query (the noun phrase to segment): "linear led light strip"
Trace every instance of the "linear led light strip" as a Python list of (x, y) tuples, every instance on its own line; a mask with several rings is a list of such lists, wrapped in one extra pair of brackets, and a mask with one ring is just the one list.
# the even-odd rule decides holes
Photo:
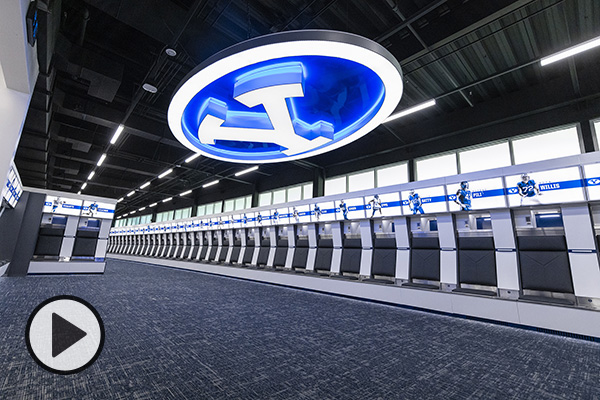
[(260, 167), (256, 166), (243, 170), (239, 172), (235, 173), (236, 178), (237, 177), (245, 174), (256, 170)]
[(173, 169), (172, 168), (164, 172), (158, 176), (158, 179), (161, 179), (165, 177), (173, 172)]
[(204, 188), (209, 187), (215, 185), (219, 183), (219, 180), (214, 180), (216, 181), (213, 181), (203, 185), (202, 187)]
[(98, 167), (102, 165), (105, 160), (107, 156), (107, 154), (105, 153), (103, 154), (102, 154), (98, 162), (97, 161), (97, 165)]
[(562, 51), (541, 59), (540, 62), (541, 66), (545, 66), (558, 61), (569, 57), (583, 52), (594, 48), (600, 46), (600, 37), (598, 37), (582, 43), (578, 45), (574, 46)]
[(390, 116), (383, 122), (385, 123), (404, 117), (408, 115), (422, 110), (433, 106), (436, 104), (436, 101), (437, 100), (433, 99), (417, 105)]
[(122, 133), (124, 129), (124, 125), (120, 124), (122, 125), (119, 125), (111, 139), (110, 144), (114, 145), (115, 144)]
[(185, 163), (188, 163), (196, 159), (202, 154), (199, 153), (197, 153), (189, 157), (185, 160)]

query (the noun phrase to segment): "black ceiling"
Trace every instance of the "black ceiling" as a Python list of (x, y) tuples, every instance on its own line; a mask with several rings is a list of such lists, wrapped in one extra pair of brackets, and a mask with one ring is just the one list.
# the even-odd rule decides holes
[[(93, 169), (97, 172), (83, 193), (119, 199), (174, 165), (175, 173), (119, 203), (119, 212), (135, 209), (191, 189), (195, 192), (168, 206), (174, 208), (247, 194), (401, 160), (553, 126), (600, 116), (600, 49), (543, 69), (537, 61), (542, 57), (600, 35), (600, 2), (594, 0), (267, 0), (44, 0), (40, 0), (41, 16), (38, 49), (40, 73), (15, 160), (25, 185), (77, 193)], [(247, 167), (202, 157), (186, 165), (183, 160), (193, 154), (173, 137), (166, 122), (166, 112), (175, 88), (187, 73), (211, 55), (242, 40), (274, 32), (309, 28), (349, 31), (382, 43), (400, 62), (405, 76), (405, 90), (399, 110), (435, 97), (438, 106), (382, 126), (356, 142), (332, 152), (297, 162), (261, 165), (259, 172), (236, 179), (231, 174)], [(118, 125), (125, 120), (126, 131), (115, 146), (107, 145)], [(144, 91), (140, 86), (148, 81), (159, 89), (155, 95)], [(223, 179), (219, 185), (202, 190), (201, 185), (216, 178)], [(109, 155), (99, 169), (96, 163), (104, 151)], [(167, 46), (177, 50), (176, 58), (165, 55)]]

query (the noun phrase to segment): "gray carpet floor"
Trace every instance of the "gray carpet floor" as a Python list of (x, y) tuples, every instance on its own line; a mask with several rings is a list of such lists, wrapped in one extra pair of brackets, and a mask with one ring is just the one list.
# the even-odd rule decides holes
[[(109, 260), (105, 274), (96, 276), (39, 276), (23, 278), (0, 278), (0, 399), (423, 399), (600, 399), (600, 344), (507, 327), (280, 287), (131, 262)], [(27, 319), (37, 304), (60, 293), (78, 296), (92, 303), (103, 317), (106, 333), (104, 350), (97, 361), (84, 372), (68, 376), (55, 375), (39, 367), (27, 353), (24, 336)]]

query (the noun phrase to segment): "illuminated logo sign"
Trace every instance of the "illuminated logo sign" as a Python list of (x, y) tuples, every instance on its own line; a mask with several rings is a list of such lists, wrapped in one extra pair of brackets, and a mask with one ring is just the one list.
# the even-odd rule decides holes
[(600, 185), (600, 179), (596, 178), (593, 178), (588, 180), (588, 184), (589, 186), (593, 186)]
[(379, 45), (365, 38), (341, 32), (308, 30), (282, 33), (256, 38), (231, 47), (212, 57), (189, 74), (177, 90), (171, 102), (168, 113), (169, 125), (176, 138), (191, 150), (216, 159), (241, 163), (264, 163), (288, 161), (312, 156), (336, 149), (362, 137), (377, 126), (394, 111), (401, 97), (403, 89), (402, 76), (399, 65), (390, 53)]

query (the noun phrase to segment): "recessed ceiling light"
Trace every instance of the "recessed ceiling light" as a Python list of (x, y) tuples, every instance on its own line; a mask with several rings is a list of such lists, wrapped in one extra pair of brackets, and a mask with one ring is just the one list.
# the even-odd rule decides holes
[(155, 93), (157, 92), (157, 88), (155, 86), (148, 83), (144, 83), (142, 87), (145, 91), (149, 92), (154, 94)]
[(169, 56), (174, 57), (178, 54), (177, 53), (174, 49), (170, 48), (167, 48), (165, 51), (165, 53)]

